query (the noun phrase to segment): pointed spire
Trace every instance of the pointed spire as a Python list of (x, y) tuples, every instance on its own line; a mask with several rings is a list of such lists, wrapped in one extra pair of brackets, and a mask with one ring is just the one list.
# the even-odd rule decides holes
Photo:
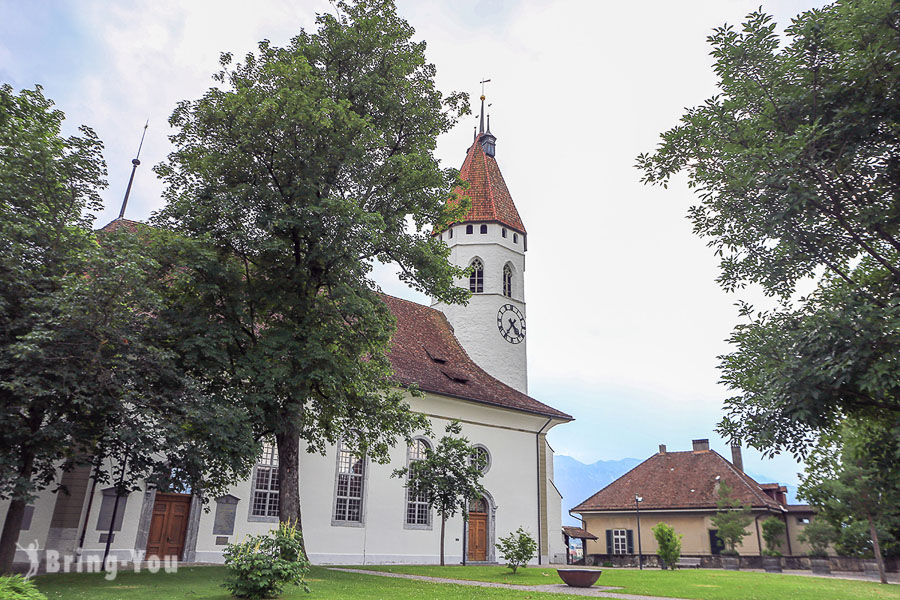
[(480, 123), (479, 126), (479, 133), (484, 133), (485, 129), (485, 112), (484, 108), (485, 96), (481, 95), (480, 99), (481, 99)]
[(136, 157), (132, 161), (133, 168), (125, 194), (120, 212), (118, 218), (123, 220), (135, 174), (136, 168), (141, 164), (139, 158), (149, 121), (149, 118), (145, 124)]

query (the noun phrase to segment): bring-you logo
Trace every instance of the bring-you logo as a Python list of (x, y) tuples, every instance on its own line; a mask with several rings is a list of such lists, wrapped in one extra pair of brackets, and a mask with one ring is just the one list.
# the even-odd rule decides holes
[(104, 578), (110, 581), (114, 580), (119, 572), (130, 569), (137, 573), (144, 571), (155, 573), (162, 571), (166, 573), (177, 573), (178, 561), (176, 556), (161, 557), (154, 555), (147, 557), (145, 551), (133, 551), (130, 559), (125, 560), (109, 554), (105, 559), (98, 554), (79, 554), (63, 553), (50, 549), (41, 551), (38, 541), (36, 540), (24, 547), (17, 543), (17, 548), (26, 554), (30, 567), (24, 577), (27, 579), (39, 573), (104, 573)]

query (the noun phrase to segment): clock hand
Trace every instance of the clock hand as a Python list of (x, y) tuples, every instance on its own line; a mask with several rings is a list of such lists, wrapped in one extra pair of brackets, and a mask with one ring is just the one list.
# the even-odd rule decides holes
[(509, 328), (508, 326), (507, 331), (508, 333), (511, 327), (514, 331), (516, 336), (520, 336), (520, 332), (517, 326), (515, 325), (516, 321), (513, 319), (509, 319)]

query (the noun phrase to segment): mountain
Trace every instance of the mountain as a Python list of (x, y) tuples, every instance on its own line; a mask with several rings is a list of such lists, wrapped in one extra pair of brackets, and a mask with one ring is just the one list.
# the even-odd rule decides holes
[(642, 459), (626, 458), (618, 460), (601, 460), (591, 464), (585, 464), (571, 457), (557, 454), (554, 458), (554, 483), (559, 491), (563, 495), (562, 506), (563, 523), (569, 525), (579, 525), (581, 521), (569, 515), (569, 510), (589, 497), (640, 463)]

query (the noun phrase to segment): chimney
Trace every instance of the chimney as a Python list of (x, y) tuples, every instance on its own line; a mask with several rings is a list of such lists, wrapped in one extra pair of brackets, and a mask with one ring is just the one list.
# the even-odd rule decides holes
[(666, 453), (666, 445), (664, 444), (660, 444), (659, 447), (659, 454), (661, 455), (665, 455)]
[(693, 452), (700, 452), (709, 451), (709, 439), (696, 439), (692, 441), (693, 448)]
[(732, 459), (732, 463), (735, 468), (739, 471), (743, 472), (743, 468), (742, 455), (741, 448), (739, 443), (733, 443), (731, 447)]

